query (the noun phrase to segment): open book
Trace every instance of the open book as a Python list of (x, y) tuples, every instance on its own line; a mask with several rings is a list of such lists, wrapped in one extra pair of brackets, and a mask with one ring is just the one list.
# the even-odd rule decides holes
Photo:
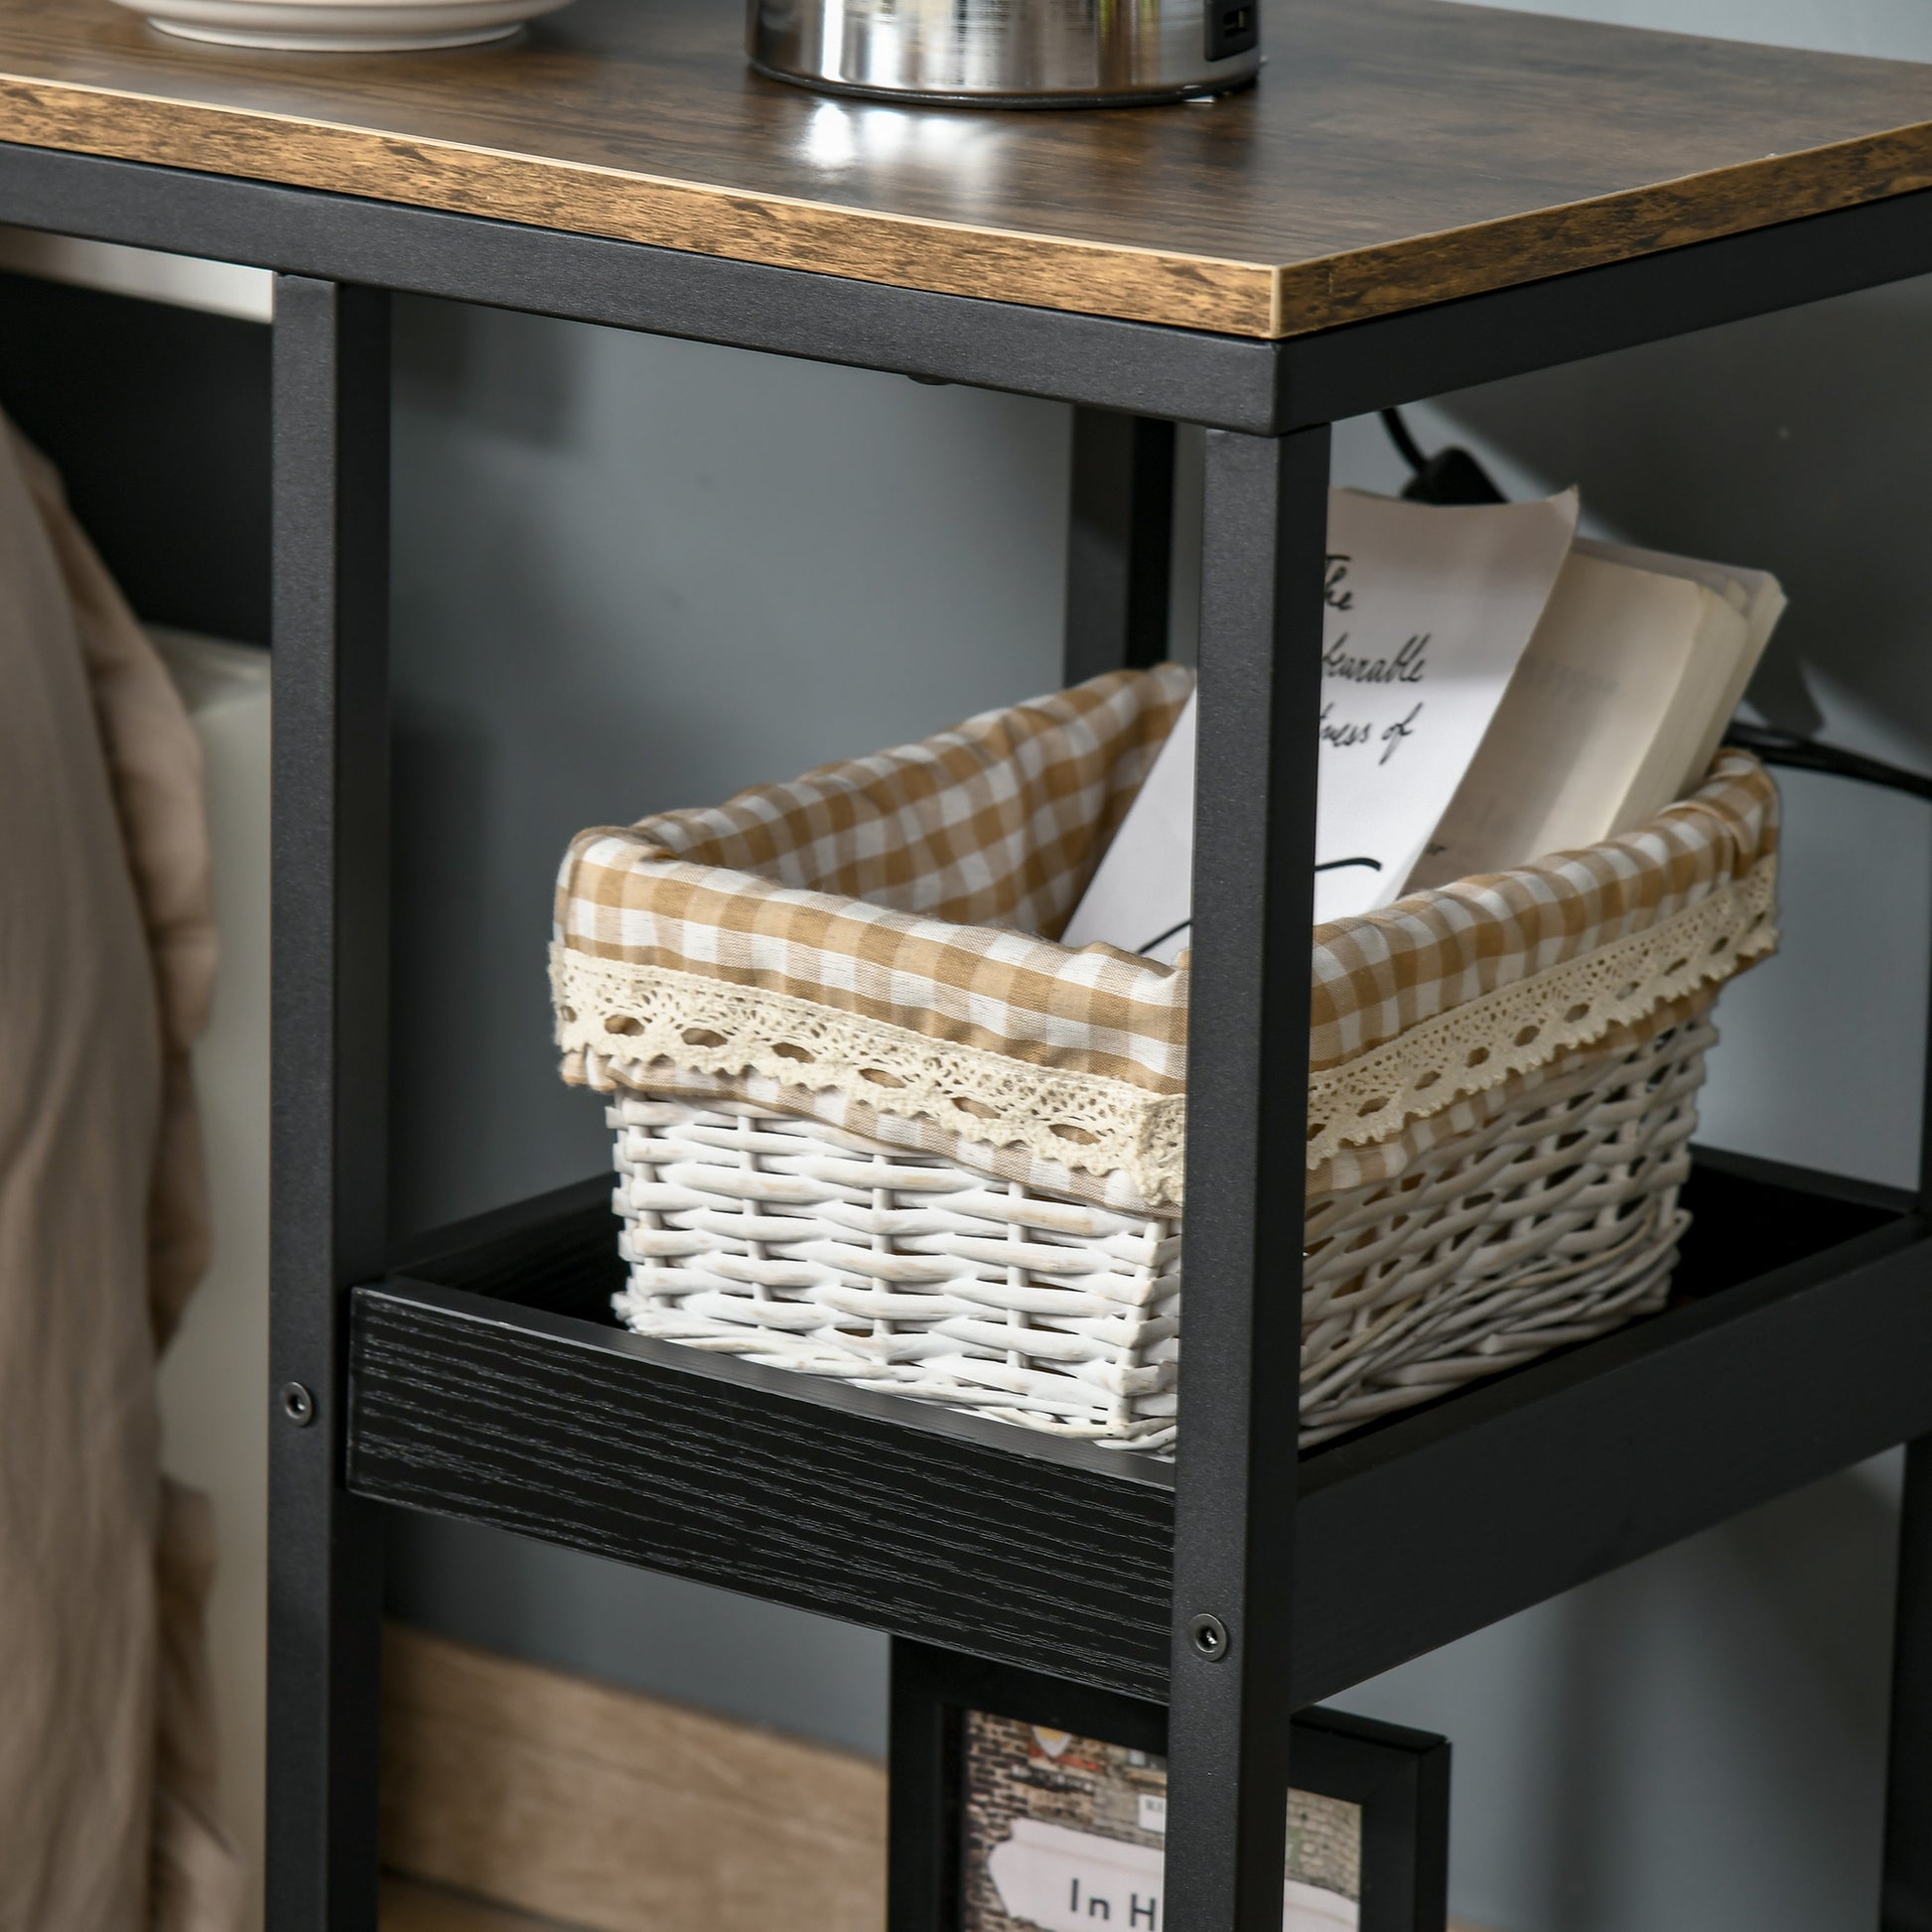
[[(1339, 918), (1398, 897), (1482, 743), (1572, 548), (1579, 511), (1575, 491), (1523, 504), (1439, 507), (1338, 489), (1330, 497), (1322, 643), (1316, 917)], [(1188, 704), (1061, 937), (1070, 946), (1102, 940), (1169, 962), (1188, 944), (1195, 708)]]
[[(1770, 575), (1575, 538), (1575, 492), (1537, 503), (1444, 508), (1336, 491), (1331, 496), (1319, 758), (1315, 921), (1370, 911), (1410, 892), (1587, 845), (1643, 822), (1702, 778), (1785, 604)], [(1100, 940), (1170, 963), (1189, 944), (1194, 728), (1191, 702), (1162, 752), (1061, 937), (1070, 946)]]
[(1406, 887), (1417, 891), (1587, 845), (1642, 823), (1700, 782), (1786, 602), (1774, 577), (1580, 539), (1560, 574), (1552, 598), (1485, 738)]

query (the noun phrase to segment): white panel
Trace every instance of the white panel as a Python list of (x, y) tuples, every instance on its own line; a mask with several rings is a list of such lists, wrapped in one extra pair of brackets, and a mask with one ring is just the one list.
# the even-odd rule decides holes
[(0, 268), (55, 280), (261, 323), (272, 321), (273, 278), (266, 270), (20, 228), (0, 227)]
[(220, 955), (211, 1024), (195, 1056), (213, 1215), (213, 1260), (160, 1368), (166, 1469), (211, 1495), (219, 1558), (207, 1615), (217, 1712), (224, 1820), (240, 1842), (250, 1873), (249, 1926), (260, 1927), (265, 1713), (267, 1546), (268, 1201), (269, 691), (268, 652), (157, 629), (153, 633), (195, 720), (204, 753)]

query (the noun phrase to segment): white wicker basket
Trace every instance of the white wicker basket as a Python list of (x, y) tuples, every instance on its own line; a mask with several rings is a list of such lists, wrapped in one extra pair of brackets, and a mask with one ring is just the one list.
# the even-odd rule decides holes
[[(1190, 970), (1052, 940), (1187, 692), (1187, 673), (1166, 667), (1112, 676), (715, 806), (580, 834), (560, 876), (552, 979), (565, 1075), (609, 1096), (629, 1283), (617, 1311), (638, 1332), (959, 1407), (1066, 1436), (1159, 1451), (1175, 1439)], [(1308, 1130), (1301, 1422), (1311, 1444), (1661, 1305), (1686, 1217), (1678, 1205), (1718, 988), (1773, 946), (1777, 795), (1754, 760), (1725, 753), (1693, 797), (1599, 845), (1442, 889), (1312, 931), (1309, 1088), (1277, 1099)]]
[[(984, 1413), (1053, 1433), (1157, 1450), (1173, 1443), (1182, 1311), (1178, 1223), (1064, 1200), (751, 1104), (621, 1094), (609, 1110), (621, 1179), (615, 1194), (632, 1283), (616, 1308), (635, 1331)], [(1324, 1198), (1307, 1217), (1302, 1371), (1303, 1444), (1311, 1444), (1662, 1306), (1686, 1214), (1677, 1206), (1706, 1051), (1717, 1035), (1702, 1014), (1608, 1059), (1590, 1054), (1529, 1086), (1485, 1128), (1436, 1150), (1400, 1179)]]

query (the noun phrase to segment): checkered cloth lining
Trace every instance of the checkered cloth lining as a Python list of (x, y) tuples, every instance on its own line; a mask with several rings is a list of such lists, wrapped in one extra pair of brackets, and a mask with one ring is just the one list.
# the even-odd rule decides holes
[[(1110, 674), (1060, 694), (986, 714), (920, 743), (752, 789), (716, 808), (674, 812), (578, 835), (558, 878), (552, 976), (566, 1079), (598, 1087), (732, 1096), (789, 1110), (1042, 1189), (1136, 1210), (1180, 1207), (1188, 974), (1099, 944), (1069, 951), (1046, 937), (1061, 927), (1189, 691), (1191, 673), (1165, 666)], [(1520, 1078), (1586, 1049), (1610, 1051), (1708, 1002), (1715, 985), (1771, 946), (1777, 794), (1755, 759), (1726, 751), (1700, 791), (1642, 828), (1588, 849), (1414, 897), (1313, 931), (1310, 1179), (1317, 1194), (1394, 1174), (1425, 1149), (1489, 1117)]]

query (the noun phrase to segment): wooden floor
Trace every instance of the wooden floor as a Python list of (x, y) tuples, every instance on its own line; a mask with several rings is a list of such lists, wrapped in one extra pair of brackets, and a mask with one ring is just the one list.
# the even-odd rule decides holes
[(560, 1921), (536, 1918), (434, 1885), (390, 1875), (383, 1882), (381, 1905), (381, 1932), (560, 1932)]

